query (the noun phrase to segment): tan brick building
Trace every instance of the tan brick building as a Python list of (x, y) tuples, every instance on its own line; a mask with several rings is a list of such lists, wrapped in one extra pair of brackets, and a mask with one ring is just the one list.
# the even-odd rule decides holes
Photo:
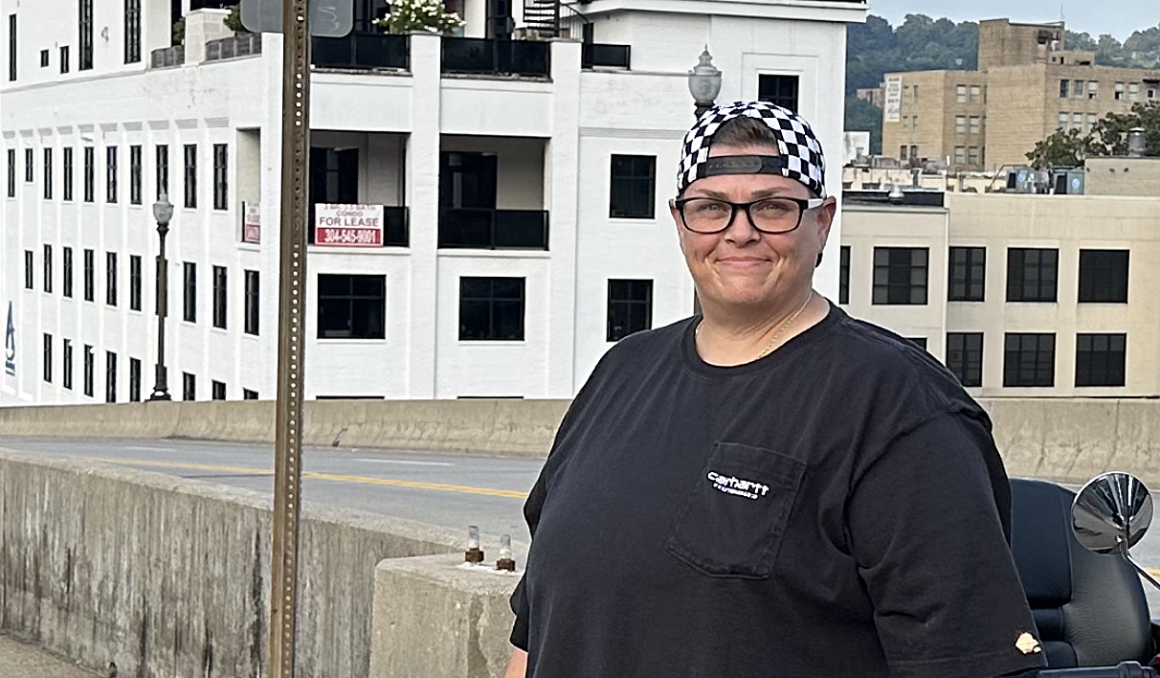
[(1160, 99), (1160, 70), (1119, 69), (1095, 66), (1093, 53), (1065, 51), (1063, 24), (1013, 24), (1005, 19), (980, 22), (979, 71), (935, 71), (887, 74), (886, 79), (886, 113), (883, 126), (884, 153), (909, 161), (916, 157), (921, 161), (946, 160), (950, 170), (995, 170), (1005, 165), (1026, 164), (1026, 154), (1036, 143), (1058, 129), (1076, 128), (1085, 133), (1101, 118), (1112, 112), (1127, 113), (1135, 103)]

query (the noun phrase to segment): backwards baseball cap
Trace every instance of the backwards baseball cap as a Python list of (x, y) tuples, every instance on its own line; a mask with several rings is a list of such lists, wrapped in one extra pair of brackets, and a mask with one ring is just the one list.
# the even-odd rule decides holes
[[(677, 186), (678, 194), (695, 181), (705, 177), (730, 174), (777, 174), (802, 183), (820, 198), (825, 198), (825, 159), (821, 145), (808, 122), (792, 111), (764, 101), (751, 101), (715, 106), (702, 115), (684, 137)], [(724, 123), (743, 116), (760, 120), (768, 126), (776, 139), (779, 156), (721, 156), (710, 158), (709, 152), (714, 136)]]

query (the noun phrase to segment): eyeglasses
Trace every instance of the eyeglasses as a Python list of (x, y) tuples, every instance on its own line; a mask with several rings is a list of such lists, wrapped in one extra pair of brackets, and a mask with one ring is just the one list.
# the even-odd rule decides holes
[(779, 198), (762, 199), (748, 203), (735, 203), (709, 198), (690, 198), (673, 201), (679, 211), (685, 228), (693, 232), (704, 234), (720, 233), (731, 227), (739, 210), (745, 213), (755, 228), (762, 233), (779, 234), (793, 231), (799, 227), (805, 211), (822, 206), (826, 202), (822, 199)]

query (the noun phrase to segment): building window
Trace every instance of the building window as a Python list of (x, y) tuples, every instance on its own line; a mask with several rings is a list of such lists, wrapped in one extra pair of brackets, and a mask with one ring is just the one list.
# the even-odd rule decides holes
[(16, 197), (16, 151), (13, 149), (7, 149), (7, 197)]
[(969, 133), (973, 135), (977, 135), (981, 133), (981, 118), (978, 116), (971, 116), (969, 119)]
[(79, 5), (80, 9), (79, 24), (79, 47), (80, 53), (79, 57), (78, 70), (89, 70), (93, 68), (93, 0), (80, 0)]
[(196, 379), (195, 375), (188, 373), (183, 373), (183, 401), (196, 401)]
[(1083, 131), (1084, 114), (1080, 113), (1073, 113), (1072, 118), (1072, 128), (1078, 131)]
[(1085, 86), (1085, 80), (1075, 80), (1073, 84), (1072, 93), (1073, 98), (1081, 99), (1084, 98)]
[(907, 161), (908, 152), (907, 154), (908, 147), (904, 144), (900, 146), (900, 155), (899, 153), (900, 160)]
[(228, 303), (227, 269), (221, 266), (213, 266), (213, 327), (226, 330), (227, 326)]
[(1129, 250), (1080, 250), (1079, 288), (1078, 301), (1082, 303), (1128, 303), (1128, 293)]
[(902, 129), (907, 132), (910, 128), (910, 116), (902, 116)]
[(258, 392), (250, 389), (243, 389), (243, 400), (258, 400), (259, 396)]
[(142, 364), (139, 359), (130, 357), (129, 366), (129, 402), (141, 402), (141, 390)]
[(1090, 100), (1094, 100), (1098, 98), (1099, 85), (1099, 81), (1090, 81), (1088, 84), (1088, 97)]
[(375, 339), (385, 339), (385, 275), (355, 275), (319, 274), (318, 279), (318, 338)]
[(9, 17), (9, 77), (9, 81), (15, 81), (17, 78), (17, 56), (18, 52), (17, 45), (17, 15), (12, 13)]
[(84, 252), (84, 300), (90, 302), (95, 300), (95, 251), (87, 248)]
[(611, 155), (610, 206), (610, 218), (635, 218), (652, 219), (655, 215), (655, 156), (643, 156)]
[(169, 168), (168, 145), (158, 145), (155, 150), (156, 152), (156, 174), (157, 194), (156, 199), (161, 200), (163, 194), (168, 196), (169, 192)]
[(197, 148), (196, 144), (188, 144), (184, 146), (184, 207), (193, 209), (197, 207)]
[(43, 288), (45, 293), (52, 293), (53, 289), (52, 280), (53, 282), (53, 259), (52, 246), (46, 243), (43, 247)]
[(143, 201), (142, 198), (142, 186), (143, 182), (142, 171), (142, 147), (139, 145), (134, 145), (130, 147), (130, 204), (135, 205), (141, 205)]
[(1058, 119), (1057, 130), (1066, 130), (1068, 126), (1070, 118), (1068, 112), (1060, 112), (1058, 115)]
[(214, 380), (211, 381), (212, 399), (215, 400), (226, 400), (226, 383)]
[(653, 280), (608, 280), (607, 342), (616, 342), (636, 332), (651, 329), (652, 319), (652, 302)]
[(228, 148), (226, 144), (215, 144), (214, 149), (214, 210), (228, 210)]
[(966, 162), (966, 151), (965, 147), (959, 146), (955, 147), (954, 156), (956, 165), (964, 165)]
[(70, 46), (61, 46), (59, 51), (60, 59), (60, 74), (68, 74), (70, 70)]
[(106, 352), (106, 403), (113, 403), (117, 402), (117, 355), (112, 352)]
[(912, 162), (920, 160), (919, 145), (910, 145), (910, 158)]
[(73, 348), (70, 339), (63, 339), (62, 350), (62, 387), (71, 391), (73, 387)]
[(73, 251), (71, 247), (63, 247), (63, 274), (62, 287), (63, 296), (69, 298), (73, 297)]
[(1125, 89), (1125, 83), (1117, 82), (1116, 84), (1115, 82), (1114, 97), (1115, 100), (1120, 101), (1124, 99)]
[(778, 75), (760, 74), (758, 88), (758, 99), (780, 106), (796, 113), (798, 109), (799, 85), (799, 77), (794, 75)]
[(980, 147), (973, 146), (968, 148), (968, 165), (976, 167), (981, 165), (981, 156)]
[(111, 146), (107, 148), (107, 203), (117, 203), (117, 147)]
[(256, 336), (260, 334), (260, 280), (258, 271), (245, 270), (245, 333)]
[(840, 253), (839, 290), (839, 304), (849, 304), (850, 270), (850, 258), (851, 250), (850, 246), (840, 246)]
[(43, 196), (45, 200), (51, 200), (53, 196), (53, 148), (43, 148)]
[(184, 291), (183, 298), (184, 302), (183, 317), (186, 322), (196, 323), (197, 319), (197, 286), (196, 263), (192, 262), (185, 262), (183, 267), (184, 279)]
[(124, 21), (125, 25), (124, 52), (125, 64), (141, 62), (141, 13), (140, 0), (125, 0), (125, 12)]
[(30, 250), (24, 250), (24, 288), (28, 290), (34, 289), (34, 253)]
[(34, 182), (34, 153), (33, 149), (25, 149), (25, 182), (30, 183)]
[(95, 149), (90, 146), (84, 148), (84, 187), (83, 196), (84, 202), (91, 203), (95, 201)]
[(1010, 248), (1008, 252), (1007, 302), (1057, 302), (1058, 249), (1038, 249)]
[(118, 302), (117, 269), (117, 253), (113, 252), (107, 252), (106, 266), (107, 270), (106, 285), (106, 303), (110, 306), (116, 306)]
[(873, 301), (874, 305), (925, 305), (927, 301), (928, 248), (889, 248), (875, 247), (874, 252), (874, 278)]
[(1077, 338), (1076, 369), (1075, 387), (1121, 387), (1125, 385), (1125, 368), (1126, 334), (1078, 334)]
[(135, 311), (142, 311), (142, 287), (143, 283), (142, 266), (142, 257), (138, 255), (130, 255), (130, 310)]
[(40, 55), (40, 64), (41, 68), (49, 67), (50, 61), (49, 50), (45, 50), (41, 50)]
[(53, 339), (52, 335), (45, 333), (43, 336), (43, 354), (42, 359), (43, 363), (43, 378), (45, 382), (52, 383), (53, 379)]
[(981, 247), (951, 247), (950, 252), (950, 277), (948, 293), (948, 301), (982, 302), (985, 298), (986, 249)]
[(1055, 335), (1047, 333), (1005, 334), (1004, 387), (1050, 387), (1054, 386)]
[(961, 134), (965, 134), (967, 130), (967, 120), (966, 116), (956, 116), (956, 133)]
[(983, 333), (947, 333), (946, 365), (959, 380), (964, 387), (981, 387), (982, 381)]
[(982, 103), (982, 90), (981, 86), (976, 85), (970, 87), (970, 99), (971, 103)]
[[(917, 133), (919, 130), (919, 116), (915, 115), (912, 119), (912, 124), (913, 132)], [(914, 148), (912, 145), (912, 149)]]
[(459, 337), (460, 341), (485, 340), (505, 340), (524, 341), (525, 291), (525, 279), (510, 277), (487, 278), (479, 277), (461, 277), (460, 285)]
[(84, 345), (83, 360), (84, 360), (83, 371), (83, 394), (88, 397), (93, 397), (94, 393), (94, 347), (89, 345)]
[(72, 148), (63, 148), (63, 155), (62, 197), (64, 201), (73, 201), (73, 165), (74, 153)]
[(957, 103), (967, 103), (967, 85), (956, 85), (956, 99)]
[(1137, 102), (1139, 99), (1140, 85), (1137, 83), (1131, 83), (1128, 87), (1128, 101), (1133, 102)]

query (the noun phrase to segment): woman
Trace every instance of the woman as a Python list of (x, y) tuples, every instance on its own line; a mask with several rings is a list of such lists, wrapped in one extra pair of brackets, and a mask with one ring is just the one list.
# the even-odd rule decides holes
[(525, 577), (513, 598), (515, 654), (507, 675), (549, 678), (718, 677), (984, 678), (1042, 666), (1034, 625), (1008, 548), (1010, 493), (987, 417), (948, 371), (906, 339), (849, 317), (812, 289), (812, 277), (829, 235), (837, 205), (825, 192), (823, 152), (807, 121), (763, 101), (712, 108), (686, 136), (672, 216), (701, 304), (702, 316), (625, 339), (607, 353), (571, 407), (524, 511), (534, 536)]

